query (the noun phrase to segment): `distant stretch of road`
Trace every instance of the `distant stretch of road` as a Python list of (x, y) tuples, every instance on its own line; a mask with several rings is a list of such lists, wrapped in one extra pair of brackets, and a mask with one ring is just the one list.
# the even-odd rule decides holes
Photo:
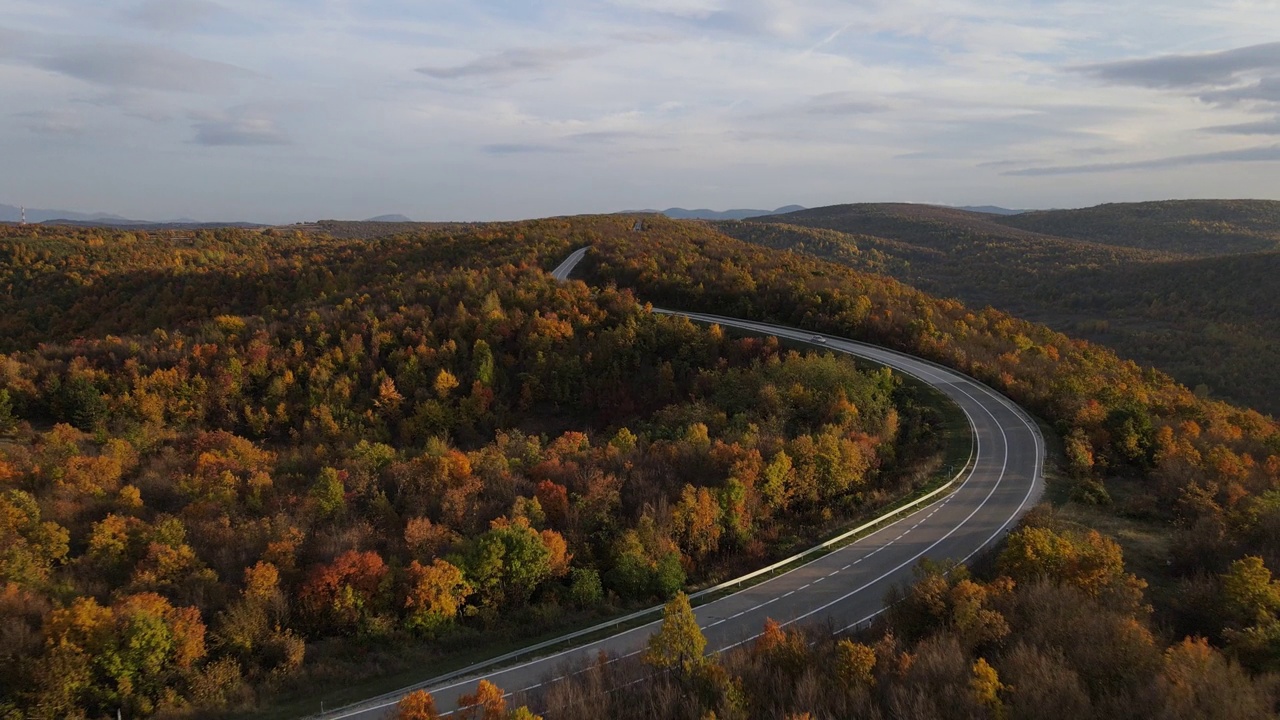
[(584, 247), (574, 252), (570, 255), (556, 268), (551, 273), (556, 280), (563, 281), (567, 281), (570, 275), (577, 265), (584, 257), (590, 247)]
[[(1000, 538), (1041, 495), (1044, 442), (1030, 416), (1002, 395), (975, 380), (934, 363), (880, 347), (783, 326), (713, 315), (654, 309), (659, 313), (684, 315), (697, 322), (816, 344), (833, 351), (868, 359), (927, 382), (956, 403), (968, 417), (975, 439), (975, 452), (968, 470), (951, 492), (848, 545), (766, 581), (697, 607), (695, 612), (708, 642), (708, 652), (731, 648), (757, 636), (768, 617), (782, 623), (830, 622), (835, 628), (848, 628), (867, 622), (883, 611), (883, 600), (890, 587), (911, 581), (913, 566), (922, 558), (965, 561)], [(639, 654), (658, 621), (651, 623), (570, 649), (510, 666), (430, 681), (324, 715), (328, 718), (382, 719), (392, 716), (399, 697), (420, 687), (432, 692), (441, 711), (455, 709), (460, 695), (472, 692), (482, 677), (512, 693), (536, 692), (559, 680), (555, 675), (565, 667), (587, 664), (602, 652), (617, 657)], [(588, 249), (578, 250), (552, 272), (557, 279), (566, 280)]]

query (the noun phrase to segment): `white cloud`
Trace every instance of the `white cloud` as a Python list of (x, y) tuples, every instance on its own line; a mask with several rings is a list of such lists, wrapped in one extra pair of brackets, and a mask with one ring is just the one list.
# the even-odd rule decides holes
[[(1280, 37), (1280, 15), (1269, 2), (1168, 0), (1159, 10), (1133, 0), (1027, 3), (1011, 0), (557, 0), (519, 4), (503, 0), (389, 0), (377, 3), (288, 0), (41, 0), (12, 0), (0, 32), (0, 81), (9, 115), (0, 115), (0, 153), (26, 166), (48, 166), (23, 182), (0, 176), (0, 198), (37, 189), (52, 195), (47, 205), (104, 207), (133, 216), (218, 215), (286, 220), (349, 211), (353, 218), (391, 209), (415, 217), (504, 217), (665, 205), (734, 206), (930, 197), (942, 201), (1061, 207), (1132, 194), (1133, 176), (1152, 177), (1150, 189), (1190, 196), (1231, 188), (1242, 194), (1280, 196), (1280, 173), (1266, 174), (1267, 154), (1242, 155), (1274, 126), (1274, 76), (1245, 50)], [(141, 177), (163, 179), (160, 189), (138, 179), (97, 186), (57, 181), (59, 176), (106, 177), (119, 165), (122, 147)], [(1167, 80), (1207, 54), (1230, 66), (1196, 87)], [(167, 205), (191, 196), (212, 203), (208, 211)], [(1001, 174), (1034, 168), (1077, 168), (1070, 174)], [(1214, 158), (1199, 165), (1151, 165), (1176, 157)], [(51, 145), (75, 142), (75, 153), (52, 153)], [(261, 154), (272, 155), (272, 172), (261, 171)], [(1126, 164), (1125, 174), (1097, 168)]]

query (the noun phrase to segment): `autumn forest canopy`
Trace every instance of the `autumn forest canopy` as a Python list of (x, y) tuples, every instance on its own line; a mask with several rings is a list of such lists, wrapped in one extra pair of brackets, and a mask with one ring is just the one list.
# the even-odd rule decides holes
[[(426, 226), (372, 239), (330, 228), (141, 233), (88, 228), (0, 227), (0, 718), (232, 716), (269, 712), (333, 684), (355, 684), (420, 666), (448, 669), (467, 649), (513, 645), (659, 602), (761, 566), (918, 490), (940, 473), (949, 439), (941, 400), (896, 374), (825, 352), (653, 313), (647, 303), (777, 322), (878, 343), (949, 365), (992, 385), (1044, 420), (1054, 435), (1052, 505), (1036, 509), (993, 555), (969, 569), (925, 566), (877, 627), (834, 639), (812, 628), (770, 628), (755, 644), (717, 658), (675, 663), (655, 682), (636, 685), (601, 668), (544, 700), (550, 717), (575, 717), (585, 697), (609, 703), (611, 717), (1033, 717), (1049, 703), (1068, 717), (1273, 717), (1280, 686), (1280, 507), (1280, 426), (1262, 413), (1216, 401), (1101, 347), (991, 309), (936, 298), (885, 276), (902, 258), (860, 250), (856, 263), (838, 230), (814, 229), (800, 248), (793, 229), (740, 223), (724, 227), (652, 217), (600, 216), (463, 226)], [(570, 283), (556, 282), (547, 271), (580, 246), (592, 247)]]

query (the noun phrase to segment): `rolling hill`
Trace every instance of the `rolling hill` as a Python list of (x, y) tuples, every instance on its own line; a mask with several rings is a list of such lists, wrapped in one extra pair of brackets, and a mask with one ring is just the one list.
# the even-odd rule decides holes
[(674, 207), (663, 210), (653, 210), (631, 211), (633, 212), (661, 214), (673, 219), (693, 220), (740, 220), (755, 217), (767, 216), (791, 212), (805, 209), (800, 205), (789, 205), (772, 210), (752, 209), (743, 208), (718, 211), (704, 208), (694, 209), (689, 209)]
[(1280, 201), (1254, 200), (1185, 200), (1102, 205), (1087, 209), (1039, 211), (992, 219), (996, 223), (1036, 232), (1123, 246), (1204, 256), (1233, 254), (1280, 249)]
[[(111, 223), (122, 222), (128, 223), (132, 221), (117, 215), (106, 213), (87, 213), (56, 209), (25, 208), (26, 221), (30, 223), (36, 223), (54, 220), (63, 220), (107, 222)], [(0, 204), (0, 222), (9, 222), (16, 223), (21, 221), (23, 214), (23, 209), (18, 206)]]
[(1280, 203), (1265, 201), (1174, 201), (1002, 216), (924, 205), (892, 204), (830, 206), (717, 226), (726, 234), (758, 244), (820, 256), (867, 271), (885, 273), (934, 294), (955, 297), (973, 306), (989, 305), (1110, 346), (1131, 359), (1163, 369), (1188, 385), (1276, 414), (1280, 412), (1280, 379), (1273, 370), (1280, 362), (1280, 293), (1272, 280), (1280, 267)]
[[(851, 227), (860, 216), (905, 230), (899, 239), (767, 221), (719, 223), (608, 215), (469, 225), (352, 223), (144, 232), (70, 226), (0, 227), (0, 636), (0, 716), (33, 718), (122, 714), (119, 688), (132, 688), (127, 717), (206, 717), (298, 717), (432, 674), (534, 639), (597, 622), (761, 564), (932, 482), (950, 422), (940, 409), (889, 372), (861, 369), (830, 354), (652, 312), (648, 303), (766, 321), (886, 345), (947, 364), (992, 386), (1047, 421), (1049, 501), (1009, 534), (1003, 551), (964, 570), (929, 564), (876, 624), (810, 643), (796, 626), (765, 622), (760, 637), (661, 687), (647, 665), (601, 662), (538, 697), (554, 719), (728, 717), (885, 717), (997, 717), (973, 698), (977, 673), (1028, 720), (1067, 687), (1082, 718), (1206, 717), (1168, 704), (1166, 673), (1233, 693), (1220, 717), (1264, 719), (1275, 706), (1270, 568), (1279, 568), (1280, 427), (1256, 413), (1205, 398), (1106, 349), (999, 311), (935, 297), (884, 275), (917, 273), (967, 289), (989, 284), (1001, 295), (1084, 317), (1168, 318), (1170, 327), (1219, 316), (1204, 350), (1264, 332), (1277, 307), (1266, 280), (1279, 270), (1276, 253), (1206, 258), (1161, 255), (990, 226), (984, 216), (901, 206), (826, 211)], [(567, 284), (546, 272), (580, 247), (591, 249)], [(338, 238), (327, 229), (385, 232), (382, 237)], [(1236, 357), (1209, 356), (1201, 364), (1243, 368)], [(821, 575), (797, 591), (831, 594)], [(1249, 331), (1221, 319), (1259, 320)], [(1226, 289), (1244, 280), (1254, 295)]]

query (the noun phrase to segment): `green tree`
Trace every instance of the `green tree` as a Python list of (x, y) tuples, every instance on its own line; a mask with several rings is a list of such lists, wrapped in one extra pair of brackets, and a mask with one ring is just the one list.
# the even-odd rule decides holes
[(599, 603), (603, 597), (603, 592), (599, 572), (593, 568), (573, 568), (571, 575), (569, 596), (578, 607), (585, 608), (591, 607)]
[(673, 550), (666, 553), (659, 558), (653, 571), (652, 584), (654, 593), (660, 597), (671, 597), (683, 587), (686, 579), (686, 575), (678, 552)]
[(7, 389), (0, 388), (0, 434), (11, 432), (16, 425), (17, 419), (14, 413), (13, 402)]
[(1271, 572), (1259, 556), (1247, 556), (1232, 563), (1228, 571), (1221, 576), (1223, 605), (1229, 622), (1225, 634), (1232, 654), (1249, 667), (1259, 670), (1274, 670), (1280, 667), (1280, 618), (1276, 617), (1280, 609), (1280, 582), (1273, 580)]
[(53, 408), (55, 416), (60, 420), (68, 422), (81, 429), (88, 431), (96, 429), (100, 423), (105, 420), (108, 413), (108, 405), (101, 393), (91, 380), (82, 376), (76, 376), (62, 381), (57, 387), (53, 397)]
[(494, 381), (495, 365), (492, 349), (484, 339), (477, 339), (474, 344), (472, 358), (474, 379), (485, 386), (492, 386)]
[(1145, 407), (1135, 401), (1131, 401), (1109, 413), (1104, 424), (1111, 437), (1111, 446), (1118, 459), (1140, 468), (1148, 468), (1153, 464), (1155, 447), (1155, 429), (1150, 413)]
[(328, 518), (339, 514), (345, 509), (345, 486), (339, 473), (335, 468), (327, 467), (322, 469), (319, 475), (309, 491), (309, 496), (314, 503), (316, 510), (320, 517)]
[(664, 606), (663, 620), (659, 630), (650, 637), (642, 657), (643, 661), (652, 667), (662, 670), (678, 669), (686, 673), (691, 673), (703, 664), (706, 639), (702, 633), (687, 596), (682, 591)]
[[(103, 607), (91, 598), (78, 598), (69, 607), (52, 612), (46, 627), (46, 641), (52, 651), (44, 660), (44, 673), (62, 676), (46, 678), (53, 697), (73, 697), (80, 709), (96, 716), (108, 714), (123, 706), (129, 714), (144, 715), (152, 713), (172, 689), (179, 676), (205, 655), (205, 628), (195, 607), (175, 608), (166, 599), (151, 593), (123, 596), (110, 607)], [(64, 689), (56, 687), (63, 682), (72, 684)]]
[(54, 565), (65, 559), (69, 549), (69, 532), (56, 523), (41, 520), (40, 508), (33, 496), (22, 490), (0, 491), (0, 581), (18, 583), (30, 586), (46, 582)]
[(1275, 613), (1280, 607), (1280, 582), (1272, 581), (1272, 574), (1259, 556), (1247, 556), (1232, 563), (1228, 571), (1221, 576), (1223, 596), (1227, 610), (1235, 619), (1243, 624), (1251, 624), (1258, 623)]
[(470, 543), (459, 563), (486, 605), (518, 606), (525, 603), (540, 584), (552, 575), (552, 555), (540, 536), (522, 517), (512, 521), (502, 518), (492, 523), (491, 529)]
[(793, 471), (791, 458), (785, 452), (780, 449), (773, 459), (764, 469), (760, 492), (767, 507), (773, 510), (783, 510), (790, 504), (790, 487), (792, 480)]

